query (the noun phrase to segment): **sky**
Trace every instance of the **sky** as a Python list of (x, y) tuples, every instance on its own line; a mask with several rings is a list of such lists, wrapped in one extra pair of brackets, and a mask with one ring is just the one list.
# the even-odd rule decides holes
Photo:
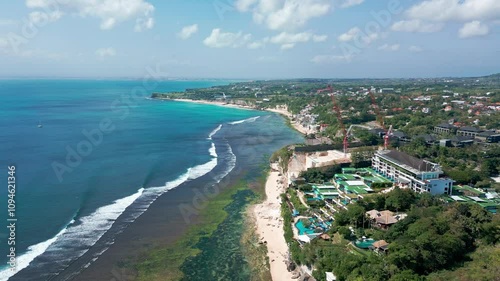
[(163, 77), (241, 79), (315, 78), (389, 78), (471, 76), (487, 75), (500, 72), (500, 1), (496, 0), (20, 0), (0, 2), (0, 77), (24, 77), (139, 78), (151, 72)]

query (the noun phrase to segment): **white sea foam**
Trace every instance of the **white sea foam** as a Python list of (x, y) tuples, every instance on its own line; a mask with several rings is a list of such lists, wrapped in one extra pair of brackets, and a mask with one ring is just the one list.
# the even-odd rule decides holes
[(209, 134), (208, 139), (211, 140), (214, 135), (222, 128), (222, 124), (221, 124), (216, 128)]
[(210, 147), (209, 152), (212, 157), (216, 157), (218, 156), (216, 152), (216, 148), (214, 143), (211, 144), (211, 149)]
[(38, 256), (47, 250), (47, 248), (57, 240), (61, 236), (66, 232), (68, 227), (76, 221), (71, 220), (63, 229), (52, 238), (34, 245), (28, 247), (27, 252), (17, 257), (16, 262), (17, 262), (15, 271), (13, 271), (9, 268), (3, 269), (0, 273), (0, 280), (7, 280), (19, 271), (25, 268)]
[[(47, 251), (51, 251), (63, 249), (71, 245), (84, 245), (91, 246), (96, 243), (112, 225), (119, 215), (143, 193), (144, 189), (140, 188), (136, 193), (124, 198), (115, 201), (111, 204), (99, 208), (93, 213), (78, 220), (78, 225), (73, 225), (75, 221), (73, 220), (62, 230), (53, 237), (43, 242), (28, 247), (28, 251), (18, 257), (16, 272), (13, 272), (8, 269), (0, 272), (0, 280), (7, 280), (17, 272), (25, 268), (38, 256)], [(72, 252), (77, 255), (75, 258), (79, 257), (89, 250)]]
[[(25, 268), (38, 256), (46, 252), (54, 252), (68, 250), (77, 245), (86, 250), (75, 250), (70, 253), (71, 257), (67, 257), (68, 260), (73, 260), (78, 258), (85, 254), (91, 246), (95, 244), (112, 226), (118, 217), (131, 205), (135, 202), (140, 203), (140, 206), (135, 207), (134, 212), (126, 222), (132, 222), (143, 213), (159, 196), (189, 180), (193, 180), (207, 174), (216, 167), (218, 159), (215, 145), (213, 142), (209, 150), (212, 159), (206, 163), (192, 167), (173, 181), (166, 182), (164, 186), (146, 188), (148, 189), (141, 188), (135, 193), (131, 195), (115, 201), (113, 203), (99, 208), (91, 214), (80, 219), (74, 226), (75, 220), (73, 220), (62, 230), (52, 238), (46, 241), (30, 246), (27, 252), (18, 257), (17, 262), (18, 262), (16, 272), (12, 272), (10, 268), (0, 271), (0, 281), (7, 280), (17, 272)], [(218, 183), (234, 169), (236, 157), (232, 152), (231, 148), (228, 144), (229, 157), (224, 160), (228, 160), (228, 168), (220, 175), (215, 178)], [(95, 254), (91, 261), (84, 265), (84, 269), (88, 267), (109, 248), (107, 246), (105, 249)], [(212, 137), (223, 125), (219, 125), (211, 134)]]
[(225, 160), (227, 161), (228, 165), (228, 166), (224, 172), (219, 175), (215, 177), (215, 179), (217, 182), (218, 183), (225, 177), (235, 168), (236, 164), (236, 156), (233, 152), (231, 147), (227, 142), (228, 154), (229, 154), (227, 158)]
[(217, 157), (218, 156), (216, 152), (215, 145), (213, 142), (212, 145), (209, 151), (210, 154), (213, 158), (205, 164), (199, 165), (189, 170), (189, 179), (192, 180), (200, 177), (205, 175), (211, 171), (215, 168), (218, 162)]
[(229, 124), (234, 125), (248, 122), (249, 123), (254, 122), (259, 118), (261, 117), (259, 116), (255, 116), (257, 117), (252, 117), (247, 119), (231, 122), (229, 122)]

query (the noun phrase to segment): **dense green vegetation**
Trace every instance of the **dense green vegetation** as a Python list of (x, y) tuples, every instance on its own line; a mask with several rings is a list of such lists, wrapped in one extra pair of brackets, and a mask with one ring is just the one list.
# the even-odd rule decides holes
[(321, 184), (330, 180), (334, 177), (334, 175), (341, 172), (341, 167), (338, 165), (333, 165), (335, 166), (331, 166), (320, 168), (312, 168), (307, 170), (300, 173), (300, 177), (304, 178), (306, 182), (311, 183), (317, 183)]
[[(452, 276), (460, 276), (456, 273), (466, 268), (475, 269), (467, 274), (471, 278), (461, 280), (492, 280), (498, 270), (492, 266), (482, 267), (485, 262), (480, 259), (487, 256), (494, 260), (499, 260), (498, 244), (500, 237), (500, 217), (489, 213), (475, 204), (446, 204), (438, 197), (434, 197), (428, 194), (416, 194), (408, 190), (396, 189), (390, 193), (375, 195), (348, 206), (348, 209), (336, 213), (334, 225), (329, 234), (334, 237), (343, 236), (345, 240), (329, 242), (316, 239), (310, 244), (305, 245), (299, 252), (292, 255), (297, 263), (316, 267), (314, 275), (317, 280), (325, 280), (324, 272), (333, 271), (339, 280), (440, 280)], [(372, 209), (386, 209), (398, 212), (405, 212), (408, 216), (385, 231), (372, 227), (364, 212)], [(360, 250), (347, 242), (363, 235), (369, 236), (377, 240), (383, 239), (389, 243), (388, 254), (377, 254), (373, 252)], [(348, 225), (355, 230), (353, 237)]]
[(419, 158), (423, 158), (440, 164), (443, 168), (446, 174), (455, 180), (457, 184), (476, 184), (481, 182), (483, 188), (495, 187), (496, 185), (489, 178), (500, 174), (500, 146), (493, 146), (485, 148), (475, 145), (462, 148), (455, 148), (435, 146), (427, 146), (424, 141), (420, 139), (416, 139), (409, 144), (400, 148), (409, 154)]
[(288, 169), (288, 164), (293, 154), (293, 150), (290, 147), (286, 146), (274, 152), (270, 158), (270, 162), (273, 163), (278, 163), (279, 166), (285, 173)]

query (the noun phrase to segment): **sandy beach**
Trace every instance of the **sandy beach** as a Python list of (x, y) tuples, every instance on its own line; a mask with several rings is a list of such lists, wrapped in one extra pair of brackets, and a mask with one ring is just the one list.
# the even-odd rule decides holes
[(284, 109), (273, 109), (269, 108), (265, 110), (268, 111), (280, 114), (288, 118), (289, 119), (291, 124), (296, 130), (305, 135), (311, 133), (308, 129), (304, 127), (300, 124), (296, 122), (292, 121), (292, 114), (288, 111)]
[(260, 240), (267, 245), (272, 281), (287, 281), (292, 280), (292, 272), (288, 272), (286, 263), (288, 252), (288, 248), (284, 238), (283, 221), (280, 211), (280, 207), (281, 203), (280, 194), (284, 192), (284, 187), (280, 180), (279, 172), (272, 171), (269, 175), (267, 179), (265, 188), (267, 197), (265, 201), (253, 207), (253, 211), (256, 221), (256, 233), (260, 236)]
[[(246, 106), (217, 101), (198, 100), (184, 99), (164, 99), (169, 100), (181, 102), (188, 102), (202, 104), (206, 104), (222, 106), (242, 109), (253, 110), (257, 110), (250, 106)], [(310, 133), (309, 130), (298, 123), (292, 121), (292, 114), (288, 111), (284, 109), (278, 109), (266, 108), (265, 111), (267, 111), (280, 114), (284, 116), (290, 120), (290, 122), (294, 129), (303, 134), (306, 135)]]

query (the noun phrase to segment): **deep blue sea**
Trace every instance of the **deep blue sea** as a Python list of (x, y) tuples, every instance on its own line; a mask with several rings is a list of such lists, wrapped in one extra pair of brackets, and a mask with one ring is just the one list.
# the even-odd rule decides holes
[(61, 257), (60, 263), (68, 262), (82, 255), (106, 232), (125, 209), (138, 199), (144, 202), (142, 212), (157, 197), (187, 180), (198, 178), (213, 169), (217, 163), (218, 153), (211, 137), (223, 126), (256, 122), (274, 115), (264, 112), (180, 102), (152, 100), (148, 98), (151, 92), (181, 91), (187, 88), (197, 88), (228, 84), (223, 81), (163, 81), (146, 94), (133, 96), (142, 85), (142, 81), (28, 80), (0, 80), (0, 218), (0, 280), (5, 280), (12, 275), (8, 268), (7, 191), (7, 174), (9, 165), (16, 165), (16, 195), (15, 200), (17, 272), (26, 267), (39, 255), (50, 252)]

